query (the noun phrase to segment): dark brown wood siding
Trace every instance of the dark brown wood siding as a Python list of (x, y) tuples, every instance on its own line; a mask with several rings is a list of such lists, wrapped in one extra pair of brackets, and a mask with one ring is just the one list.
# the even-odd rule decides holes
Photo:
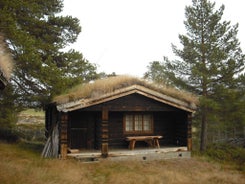
[(176, 116), (175, 125), (176, 123), (175, 127), (176, 135), (175, 133), (176, 145), (181, 146), (187, 146), (187, 142), (188, 126), (188, 121), (187, 116), (188, 118), (188, 113), (187, 113), (181, 112), (183, 113), (177, 113)]
[[(152, 112), (153, 116), (154, 125), (154, 133), (148, 135), (162, 135), (163, 137), (160, 141), (160, 145), (163, 146), (168, 146), (172, 145), (177, 146), (186, 146), (187, 144), (187, 128), (186, 113), (184, 112), (161, 112), (157, 111), (159, 112)], [(112, 148), (127, 148), (128, 144), (129, 143), (125, 141), (126, 136), (130, 136), (129, 134), (125, 135), (123, 132), (123, 115), (129, 112), (111, 112), (109, 115), (109, 147)], [(136, 146), (145, 146), (145, 143), (140, 142), (136, 144), (138, 145)]]
[(175, 137), (174, 122), (173, 118), (170, 112), (154, 112), (154, 132), (156, 135), (160, 135), (164, 137), (159, 141), (161, 146), (166, 145), (170, 145), (175, 143), (174, 138)]
[(132, 94), (130, 95), (106, 102), (101, 104), (95, 105), (91, 107), (85, 108), (84, 111), (100, 111), (104, 108), (107, 108), (109, 112), (110, 111), (118, 111), (122, 112), (127, 111), (171, 111), (178, 111), (178, 109), (169, 105), (156, 101), (145, 96), (138, 94)]
[[(72, 148), (99, 149), (101, 148), (102, 140), (102, 110), (107, 109), (109, 114), (108, 125), (108, 137), (109, 149), (118, 148), (127, 148), (128, 143), (125, 139), (126, 137), (131, 135), (125, 135), (123, 129), (123, 118), (126, 113), (133, 113), (152, 114), (153, 118), (153, 133), (150, 135), (162, 135), (163, 137), (160, 141), (160, 146), (179, 145), (187, 146), (187, 112), (178, 109), (138, 94), (132, 94), (127, 96), (123, 97), (104, 103), (87, 108), (82, 109), (69, 113), (68, 141), (68, 145)], [(140, 142), (135, 146), (145, 146), (145, 143)]]
[(116, 148), (127, 147), (127, 142), (125, 140), (125, 136), (123, 134), (123, 112), (113, 112), (109, 113), (109, 147)]
[(69, 113), (68, 134), (68, 146), (73, 149), (94, 149), (99, 147), (100, 141), (100, 128), (99, 124), (100, 120), (100, 112), (89, 112), (79, 111), (76, 111)]
[(183, 111), (184, 112), (155, 112), (154, 115), (154, 125), (155, 129), (154, 131), (158, 136), (158, 134), (163, 136), (163, 139), (160, 140), (161, 145), (171, 145), (186, 146), (187, 144), (187, 121), (186, 116), (187, 118), (187, 113)]

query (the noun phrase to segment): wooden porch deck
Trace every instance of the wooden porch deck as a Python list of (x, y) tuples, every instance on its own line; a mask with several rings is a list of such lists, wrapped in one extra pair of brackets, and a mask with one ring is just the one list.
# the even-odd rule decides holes
[(113, 149), (109, 150), (109, 154), (107, 158), (102, 158), (101, 155), (101, 151), (99, 150), (83, 150), (77, 153), (68, 153), (68, 158), (73, 158), (77, 159), (81, 161), (88, 161), (86, 162), (93, 161), (98, 161), (102, 159), (113, 160), (119, 160), (117, 161), (124, 160), (161, 160), (165, 159), (182, 158), (190, 158), (191, 156), (191, 152), (187, 151), (187, 147), (163, 147), (158, 149), (156, 148), (138, 148), (134, 150), (124, 149)]

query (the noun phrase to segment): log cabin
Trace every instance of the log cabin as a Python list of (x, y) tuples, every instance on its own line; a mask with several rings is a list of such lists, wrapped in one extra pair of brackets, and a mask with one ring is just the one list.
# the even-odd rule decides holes
[[(46, 134), (47, 138), (52, 136), (54, 128), (58, 126), (57, 133), (59, 138), (56, 142), (51, 144), (57, 146), (58, 153), (62, 158), (66, 158), (69, 150), (101, 150), (102, 157), (107, 157), (110, 149), (127, 149), (130, 145), (129, 140), (144, 140), (145, 137), (148, 141), (157, 138), (157, 146), (171, 146), (175, 145), (182, 146), (186, 146), (190, 152), (192, 148), (192, 116), (197, 107), (197, 98), (191, 94), (172, 88), (157, 85), (135, 77), (127, 76), (117, 76), (95, 81), (70, 90), (67, 94), (62, 95), (55, 98), (52, 103), (48, 104), (46, 108)], [(141, 141), (136, 143), (136, 147), (144, 147), (146, 143)], [(134, 145), (129, 148), (134, 149), (135, 142), (130, 142)]]

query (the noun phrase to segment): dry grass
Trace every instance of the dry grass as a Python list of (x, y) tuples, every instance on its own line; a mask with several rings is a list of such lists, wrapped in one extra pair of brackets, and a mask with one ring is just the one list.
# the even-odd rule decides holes
[(29, 116), (40, 117), (44, 117), (45, 116), (45, 112), (43, 110), (39, 109), (27, 109), (22, 111), (17, 115), (20, 116)]
[(13, 61), (11, 56), (6, 50), (5, 45), (3, 41), (3, 38), (0, 34), (0, 72), (2, 72), (5, 78), (8, 80), (10, 79), (13, 68)]
[(172, 87), (162, 86), (157, 85), (138, 78), (130, 76), (123, 75), (121, 76), (111, 77), (104, 79), (97, 80), (92, 83), (85, 84), (79, 85), (75, 87), (70, 90), (65, 94), (60, 96), (58, 96), (53, 100), (59, 104), (61, 104), (80, 99), (85, 98), (94, 98), (104, 94), (113, 92), (116, 90), (131, 86), (132, 85), (138, 85), (143, 86), (161, 93), (163, 93), (172, 97), (174, 97), (187, 102), (196, 104), (199, 102), (198, 101), (197, 97), (192, 94), (182, 91), (176, 89)]
[(131, 162), (127, 161), (115, 162), (106, 160), (96, 163), (84, 163), (74, 160), (55, 160), (41, 159), (39, 154), (26, 150), (16, 145), (9, 145), (4, 143), (0, 143), (0, 166), (1, 170), (0, 175), (0, 183), (3, 184), (19, 183), (32, 184), (40, 184), (44, 183), (49, 184), (68, 184), (72, 183), (95, 184), (124, 184), (133, 183), (158, 184), (176, 184), (183, 183), (194, 184), (198, 183), (201, 184), (212, 183), (216, 184), (220, 183), (225, 184), (240, 184), (245, 182), (245, 173), (234, 170), (226, 166), (208, 162), (200, 158), (167, 160), (161, 161), (147, 161)]

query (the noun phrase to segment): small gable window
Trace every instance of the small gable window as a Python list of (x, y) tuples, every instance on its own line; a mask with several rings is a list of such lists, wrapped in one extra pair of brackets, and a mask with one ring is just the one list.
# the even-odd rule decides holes
[(137, 134), (144, 133), (152, 133), (153, 131), (153, 119), (151, 114), (140, 114), (136, 113), (138, 114), (125, 114), (124, 117), (124, 133), (128, 134), (135, 133), (139, 133)]

